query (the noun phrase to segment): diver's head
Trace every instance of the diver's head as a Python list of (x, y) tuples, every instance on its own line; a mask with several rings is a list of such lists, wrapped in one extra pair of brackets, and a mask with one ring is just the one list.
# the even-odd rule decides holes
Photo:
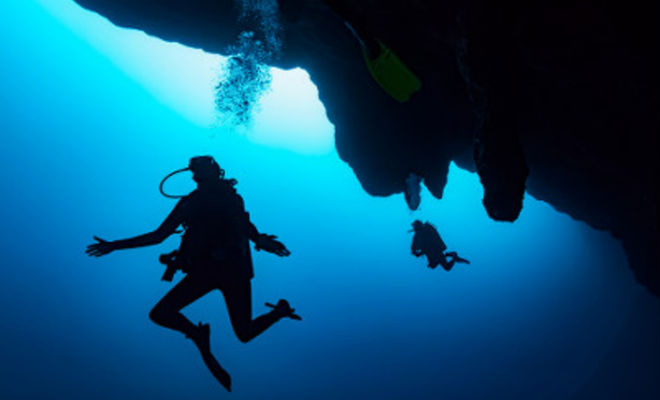
[(198, 156), (190, 159), (188, 168), (193, 174), (193, 180), (199, 184), (218, 180), (224, 177), (224, 172), (217, 163), (211, 156)]
[(168, 179), (177, 174), (187, 171), (191, 171), (193, 174), (193, 180), (199, 185), (205, 186), (210, 183), (219, 182), (223, 181), (233, 187), (238, 182), (234, 179), (224, 179), (225, 173), (211, 156), (198, 156), (190, 159), (188, 167), (176, 170), (165, 176), (160, 182), (159, 189), (162, 195), (168, 198), (177, 199), (185, 197), (185, 195), (175, 195), (169, 194), (164, 191), (164, 184)]
[(412, 224), (412, 227), (414, 231), (416, 231), (422, 228), (424, 224), (419, 220), (415, 220)]

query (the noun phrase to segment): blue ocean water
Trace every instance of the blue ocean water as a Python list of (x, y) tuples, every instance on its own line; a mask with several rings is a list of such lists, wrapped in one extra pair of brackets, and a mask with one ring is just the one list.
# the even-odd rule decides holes
[[(0, 5), (2, 138), (0, 178), (2, 183), (2, 271), (0, 301), (5, 316), (0, 333), (0, 399), (163, 399), (231, 397), (241, 399), (488, 399), (657, 398), (660, 360), (658, 301), (635, 282), (618, 242), (527, 196), (520, 219), (514, 224), (490, 221), (480, 203), (482, 193), (477, 176), (453, 166), (442, 201), (423, 191), (420, 211), (408, 211), (402, 196), (370, 198), (332, 147), (332, 128), (304, 71), (276, 71), (273, 87), (251, 129), (230, 129), (213, 123), (211, 91), (215, 57), (120, 28), (66, 0), (7, 0)], [(98, 260), (85, 257), (84, 250), (94, 234), (110, 240), (136, 235), (156, 228), (175, 203), (158, 195), (159, 179), (198, 154), (213, 154), (237, 185), (259, 230), (277, 235), (293, 252), (289, 259), (255, 252), (254, 313), (267, 311), (262, 303), (287, 297), (305, 321), (283, 321), (249, 344), (241, 344), (233, 335), (221, 295), (215, 292), (184, 310), (193, 321), (210, 321), (213, 352), (234, 377), (234, 393), (228, 395), (212, 378), (189, 341), (148, 321), (148, 311), (172, 285), (161, 281), (157, 255), (177, 247), (176, 237), (156, 247), (114, 253)], [(472, 261), (449, 272), (425, 269), (425, 261), (410, 256), (410, 223), (415, 219), (429, 220), (437, 226), (448, 245)], [(190, 191), (192, 183), (179, 176), (168, 188)]]

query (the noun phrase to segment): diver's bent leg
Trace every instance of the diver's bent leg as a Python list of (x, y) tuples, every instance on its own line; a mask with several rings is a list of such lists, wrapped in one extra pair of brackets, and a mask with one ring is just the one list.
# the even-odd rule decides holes
[(149, 314), (152, 321), (159, 325), (184, 333), (186, 337), (191, 338), (199, 350), (206, 366), (213, 375), (227, 390), (231, 392), (231, 377), (224, 368), (220, 365), (211, 352), (210, 347), (210, 329), (208, 324), (194, 325), (179, 311), (183, 308), (206, 294), (215, 288), (212, 280), (202, 276), (195, 276), (189, 274), (164, 296), (156, 305)]
[(187, 275), (173, 288), (154, 306), (149, 315), (150, 319), (155, 323), (161, 326), (175, 330), (183, 333), (189, 337), (195, 338), (200, 328), (191, 322), (179, 311), (183, 308), (208, 293), (212, 288), (206, 283), (204, 279), (195, 279), (195, 276)]
[(456, 260), (453, 258), (449, 259), (451, 260), (446, 260), (443, 262), (441, 262), (442, 267), (447, 271), (450, 271), (453, 267), (455, 263)]
[(241, 342), (246, 343), (258, 336), (284, 316), (274, 310), (252, 319), (251, 283), (249, 279), (235, 281), (234, 283), (222, 289), (232, 326), (237, 337)]

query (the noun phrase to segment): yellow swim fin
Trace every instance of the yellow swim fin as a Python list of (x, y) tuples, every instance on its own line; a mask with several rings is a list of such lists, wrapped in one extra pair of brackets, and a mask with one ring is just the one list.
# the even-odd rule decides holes
[(367, 49), (363, 46), (363, 56), (368, 69), (374, 79), (391, 97), (400, 102), (407, 102), (414, 93), (420, 90), (422, 85), (420, 80), (399, 58), (394, 52), (385, 46), (382, 42), (378, 41), (380, 48), (380, 53), (377, 57), (373, 59), (369, 57)]

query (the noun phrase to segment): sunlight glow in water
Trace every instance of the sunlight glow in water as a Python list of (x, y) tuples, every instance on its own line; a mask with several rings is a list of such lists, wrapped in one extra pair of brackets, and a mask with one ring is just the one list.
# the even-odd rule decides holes
[[(203, 127), (226, 128), (214, 108), (214, 89), (224, 58), (175, 43), (166, 42), (136, 30), (118, 29), (106, 19), (83, 9), (72, 1), (50, 0), (37, 0), (51, 13), (113, 63), (128, 76), (135, 80), (159, 101), (197, 125)], [(271, 90), (264, 95), (257, 109), (252, 126), (247, 129), (248, 138), (258, 144), (295, 151), (306, 154), (324, 154), (332, 151), (334, 129), (327, 119), (316, 88), (305, 71), (301, 69), (286, 71), (273, 68)], [(238, 131), (247, 131), (239, 126)]]

